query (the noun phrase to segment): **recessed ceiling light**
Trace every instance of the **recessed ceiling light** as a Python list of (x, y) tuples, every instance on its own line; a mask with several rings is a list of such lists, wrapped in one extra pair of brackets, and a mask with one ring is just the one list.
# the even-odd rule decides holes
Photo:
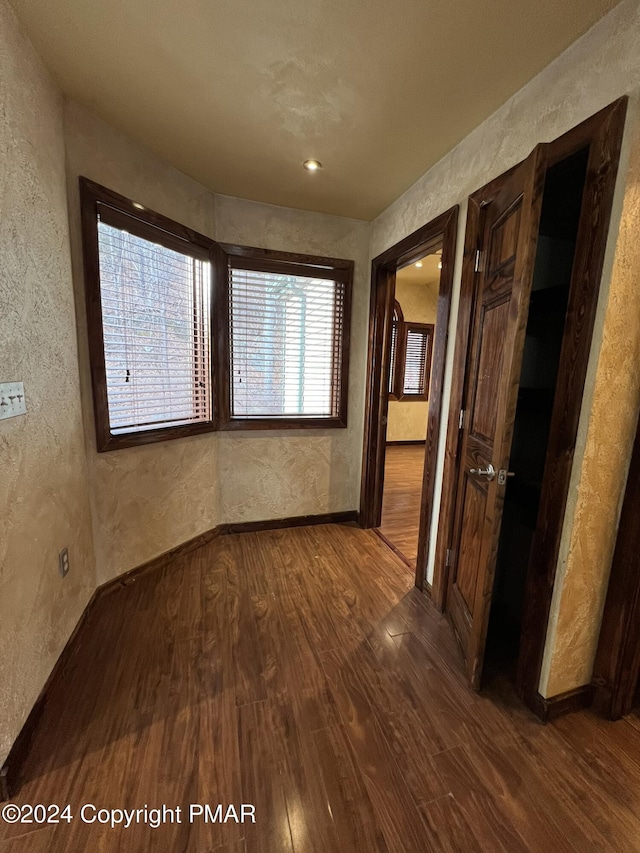
[(144, 206), (139, 203), (135, 202), (133, 202), (133, 205), (136, 209), (143, 210), (145, 209)]
[(418, 268), (422, 268), (423, 264), (422, 261), (419, 261), (414, 265)]
[(312, 159), (308, 159), (304, 161), (303, 166), (307, 171), (311, 172), (315, 172), (322, 168), (322, 164), (318, 160)]

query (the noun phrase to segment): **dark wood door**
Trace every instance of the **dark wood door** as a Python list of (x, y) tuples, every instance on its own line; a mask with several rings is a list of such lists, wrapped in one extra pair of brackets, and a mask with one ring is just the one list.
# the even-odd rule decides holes
[(472, 315), (471, 337), (464, 390), (458, 477), (446, 609), (463, 649), (470, 683), (479, 688), (492, 594), (506, 480), (513, 429), (546, 166), (546, 146), (540, 144), (525, 161), (506, 175), (494, 188), (493, 196), (483, 202), (483, 218), (477, 266), (478, 283), (476, 303)]

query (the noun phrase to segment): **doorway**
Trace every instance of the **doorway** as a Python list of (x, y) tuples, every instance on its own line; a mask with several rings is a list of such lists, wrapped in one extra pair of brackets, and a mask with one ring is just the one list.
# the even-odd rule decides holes
[(522, 360), (505, 492), (485, 655), (486, 681), (493, 673), (510, 675), (515, 682), (526, 590), (526, 576), (536, 529), (556, 391), (582, 200), (586, 177), (589, 149), (585, 148), (547, 169), (545, 178)]
[(433, 344), (435, 334), (442, 262), (442, 245), (433, 248), (427, 255), (396, 270), (389, 361), (388, 407), (385, 441), (385, 459), (381, 524), (375, 531), (392, 548), (411, 570), (415, 571), (418, 547), (423, 474), (424, 470)]
[(512, 675), (519, 695), (542, 719), (589, 699), (588, 688), (555, 704), (537, 692), (594, 323), (627, 101), (621, 99), (553, 142), (538, 146), (529, 158), (470, 196), (443, 477), (443, 488), (435, 560), (433, 599), (448, 615), (461, 646), (470, 683), (479, 690), (486, 669), (498, 668)]
[(368, 375), (360, 517), (361, 527), (374, 528), (415, 574), (416, 585), (423, 589), (433, 499), (437, 443), (441, 420), (442, 394), (452, 287), (458, 210), (455, 206), (373, 260), (372, 267)]

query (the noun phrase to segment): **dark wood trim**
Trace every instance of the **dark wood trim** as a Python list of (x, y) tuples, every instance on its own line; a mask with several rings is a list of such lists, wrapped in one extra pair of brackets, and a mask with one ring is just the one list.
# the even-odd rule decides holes
[[(216, 332), (219, 342), (218, 347), (220, 368), (219, 385), (221, 392), (218, 402), (220, 414), (219, 431), (283, 430), (330, 429), (347, 428), (351, 321), (354, 260), (327, 258), (319, 256), (269, 250), (222, 243), (217, 246), (215, 280), (226, 283), (220, 289), (223, 293), (219, 306), (219, 319)], [(236, 417), (232, 415), (231, 386), (229, 375), (230, 353), (228, 270), (234, 268), (316, 277), (338, 282), (344, 286), (342, 327), (339, 351), (340, 355), (340, 385), (337, 391), (338, 409), (334, 416), (326, 417)]]
[(98, 217), (101, 212), (110, 221), (146, 239), (153, 240), (173, 249), (207, 259), (216, 244), (211, 239), (151, 210), (135, 208), (135, 202), (80, 176), (81, 222), (88, 339), (97, 450), (103, 452), (185, 437), (216, 430), (216, 401), (213, 395), (213, 364), (210, 381), (212, 395), (210, 420), (172, 427), (163, 427), (117, 435), (110, 433), (103, 333), (98, 240)]
[(408, 440), (388, 441), (385, 442), (387, 447), (392, 446), (415, 445), (426, 445), (426, 440)]
[[(218, 243), (226, 254), (234, 258), (257, 259), (267, 262), (272, 261), (288, 264), (298, 264), (303, 263), (305, 267), (312, 266), (328, 270), (342, 271), (353, 274), (354, 260), (278, 251), (256, 247), (241, 246), (227, 243)], [(332, 273), (331, 277), (336, 278)]]
[(326, 524), (343, 524), (357, 522), (359, 514), (357, 510), (342, 512), (300, 516), (226, 524), (221, 525), (223, 534), (233, 534), (277, 529)]
[(364, 528), (378, 527), (381, 515), (388, 403), (389, 367), (389, 342), (395, 295), (395, 273), (398, 268), (417, 260), (433, 249), (442, 247), (442, 265), (434, 343), (422, 497), (420, 533), (416, 569), (416, 586), (424, 589), (435, 484), (435, 472), (441, 415), (443, 386), (457, 234), (458, 206), (454, 206), (375, 258), (372, 263), (370, 316), (368, 349), (367, 389), (365, 403), (365, 426), (361, 493), (360, 522)]
[[(177, 252), (205, 261), (209, 260), (212, 241), (208, 241), (200, 235), (196, 235), (197, 242), (191, 242), (181, 235), (183, 229), (179, 223), (172, 223), (172, 231), (168, 230), (168, 224), (164, 227), (158, 224), (152, 224), (151, 220), (169, 222), (159, 215), (149, 211), (149, 220), (144, 219), (144, 214), (138, 211), (134, 215), (126, 209), (131, 202), (123, 198), (119, 208), (96, 200), (95, 209), (97, 221), (163, 246), (168, 249)], [(85, 184), (85, 194), (92, 194)]]
[(231, 417), (220, 425), (220, 431), (286, 430), (326, 429), (347, 428), (347, 421), (340, 418), (319, 418), (315, 417), (301, 418), (278, 417), (268, 418), (235, 418)]
[[(414, 401), (427, 402), (429, 398), (429, 390), (433, 351), (434, 324), (406, 321), (401, 326), (403, 343), (402, 348), (402, 359), (401, 363), (402, 367), (400, 373), (401, 380), (398, 387), (399, 393), (396, 397), (397, 401), (402, 402), (410, 402)], [(411, 331), (426, 333), (427, 341), (427, 349), (425, 361), (424, 376), (424, 394), (413, 394), (404, 392), (404, 382), (406, 371), (406, 366), (408, 342), (408, 336)]]
[(636, 703), (636, 693), (640, 677), (640, 526), (638, 522), (640, 515), (640, 422), (636, 434), (626, 486), (597, 649), (592, 680), (595, 690), (595, 705), (598, 712), (611, 719), (617, 719), (630, 712)]
[(198, 535), (128, 571), (123, 573), (99, 586), (96, 591), (98, 597), (107, 594), (117, 588), (128, 585), (136, 581), (140, 576), (163, 568), (174, 560), (184, 556), (199, 548), (204, 546), (225, 533), (223, 526), (219, 525)]
[[(152, 210), (136, 207), (136, 202), (80, 176), (81, 220), (88, 333), (97, 451), (103, 452), (185, 437), (218, 430), (298, 430), (343, 428), (347, 427), (352, 289), (354, 261), (350, 260), (219, 243)], [(98, 216), (116, 226), (175, 250), (212, 261), (211, 322), (211, 417), (209, 421), (171, 427), (163, 427), (117, 435), (110, 434), (109, 423), (99, 269)], [(344, 311), (339, 352), (341, 357), (338, 411), (331, 417), (289, 418), (233, 418), (230, 411), (231, 401), (229, 370), (230, 357), (228, 283), (230, 267), (312, 276), (337, 281), (344, 286)]]
[(99, 586), (92, 595), (54, 666), (0, 770), (0, 802), (11, 798), (18, 790), (21, 770), (29, 750), (34, 732), (41, 717), (51, 689), (56, 679), (63, 677), (66, 666), (82, 641), (81, 634), (98, 602), (105, 596), (117, 589), (134, 583), (144, 574), (162, 569), (178, 558), (182, 557), (207, 544), (222, 535), (301, 526), (358, 522), (358, 510), (302, 516), (232, 524), (221, 524), (177, 546)]
[(12, 747), (3, 765), (0, 769), (0, 801), (7, 800), (16, 793), (19, 784), (20, 770), (28, 754), (34, 733), (44, 711), (48, 696), (56, 679), (63, 676), (65, 669), (74, 653), (79, 640), (82, 629), (88, 622), (100, 596), (98, 588), (93, 593), (47, 679)]
[(570, 713), (589, 707), (593, 700), (593, 689), (591, 685), (585, 685), (575, 689), (547, 699), (536, 691), (532, 701), (528, 703), (531, 710), (542, 722), (548, 722)]
[[(394, 301), (392, 316), (391, 337), (391, 345), (394, 351), (390, 353), (390, 368), (389, 366), (390, 378), (389, 385), (391, 389), (388, 393), (388, 399), (391, 401), (398, 401), (402, 395), (402, 371), (401, 364), (403, 363), (402, 348), (404, 341), (403, 326), (404, 328), (404, 315), (400, 304), (396, 298)], [(395, 329), (395, 340), (393, 335)], [(393, 368), (393, 375), (390, 374)]]
[(373, 532), (407, 567), (413, 571), (415, 570), (415, 566), (394, 543), (383, 534), (379, 528), (374, 528)]
[[(532, 709), (539, 706), (538, 688), (570, 477), (601, 277), (627, 102), (623, 97), (548, 145), (548, 167), (589, 146), (590, 150), (576, 249), (567, 322), (556, 395), (559, 405), (555, 408), (550, 432), (540, 511), (539, 538), (532, 548), (533, 559), (529, 569), (518, 673), (518, 693)], [(483, 229), (483, 208), (512, 169), (474, 193), (469, 198), (453, 371), (445, 450), (442, 492), (436, 548), (432, 599), (439, 610), (445, 609), (448, 574), (446, 554), (451, 545), (458, 470), (459, 419), (469, 355), (469, 332), (476, 301), (475, 258)]]
[[(228, 254), (230, 268), (235, 269), (251, 271), (309, 277), (345, 283), (351, 279), (353, 267), (335, 267), (329, 264), (318, 266), (313, 263), (315, 257), (300, 254), (296, 262), (290, 260), (286, 261), (262, 257), (262, 251), (257, 249), (251, 249), (250, 252), (257, 252), (257, 255), (245, 254), (239, 256)], [(306, 258), (311, 258), (311, 262), (307, 262)]]
[(549, 157), (556, 163), (589, 145), (589, 155), (579, 223), (562, 348), (536, 528), (527, 575), (525, 603), (516, 684), (518, 695), (529, 704), (538, 689), (546, 640), (547, 628), (555, 580), (581, 410), (601, 281), (628, 99), (620, 99), (549, 145)]
[[(188, 244), (197, 245), (208, 251), (214, 242), (211, 238), (173, 220), (146, 207), (138, 208), (135, 201), (106, 188), (82, 176), (79, 179), (81, 193), (92, 199), (98, 204), (102, 204), (123, 212), (130, 218), (139, 220), (140, 227), (151, 226), (155, 229), (164, 230), (167, 234), (178, 238)], [(149, 229), (149, 233), (158, 233), (156, 231)]]

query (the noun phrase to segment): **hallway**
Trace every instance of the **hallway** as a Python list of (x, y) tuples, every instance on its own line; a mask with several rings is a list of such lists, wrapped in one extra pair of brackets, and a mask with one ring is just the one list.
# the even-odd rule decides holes
[(251, 802), (256, 807), (256, 825), (187, 823), (111, 829), (78, 821), (46, 828), (0, 824), (0, 853), (56, 853), (60, 851), (193, 851), (293, 853), (447, 851), (627, 851), (640, 849), (640, 722), (636, 716), (611, 725), (584, 711), (543, 727), (502, 688), (474, 695), (463, 682), (456, 643), (446, 622), (399, 568), (397, 559), (375, 535), (352, 526), (330, 525), (224, 536), (157, 572), (150, 572), (104, 596), (84, 627), (63, 679), (55, 685), (35, 734), (17, 803), (69, 803), (76, 817), (83, 802), (111, 808)]
[(392, 445), (386, 447), (383, 496), (382, 519), (379, 531), (401, 554), (411, 566), (415, 567), (418, 546), (419, 522), (425, 450), (425, 445)]

